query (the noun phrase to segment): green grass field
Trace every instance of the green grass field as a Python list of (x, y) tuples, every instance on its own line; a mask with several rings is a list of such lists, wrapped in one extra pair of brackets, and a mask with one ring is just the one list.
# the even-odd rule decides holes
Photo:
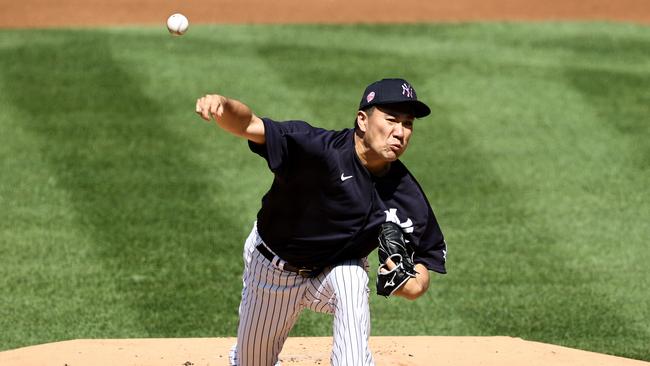
[[(0, 30), (0, 330), (0, 349), (77, 338), (182, 337), (235, 336), (241, 278), (241, 246), (272, 178), (263, 160), (248, 151), (246, 144), (194, 115), (195, 98), (213, 91), (246, 101), (259, 115), (281, 119), (305, 119), (316, 125), (334, 129), (350, 127), (364, 86), (378, 78), (399, 76), (408, 79), (434, 110), (432, 116), (416, 124), (410, 149), (403, 158), (426, 191), (449, 243), (448, 276), (434, 276), (429, 294), (415, 302), (372, 296), (373, 335), (506, 335), (650, 361), (650, 62), (650, 27), (601, 23), (523, 23), (371, 26), (195, 26), (184, 37), (172, 38), (161, 28), (128, 28), (88, 30)], [(330, 335), (331, 323), (328, 316), (304, 313), (292, 335)]]

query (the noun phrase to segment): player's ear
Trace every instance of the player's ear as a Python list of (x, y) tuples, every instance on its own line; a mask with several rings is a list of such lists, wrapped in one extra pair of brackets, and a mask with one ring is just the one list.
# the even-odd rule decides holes
[(369, 116), (368, 115), (365, 111), (359, 110), (357, 114), (357, 118), (356, 122), (359, 129), (361, 131), (365, 133), (367, 130), (368, 124), (368, 120)]

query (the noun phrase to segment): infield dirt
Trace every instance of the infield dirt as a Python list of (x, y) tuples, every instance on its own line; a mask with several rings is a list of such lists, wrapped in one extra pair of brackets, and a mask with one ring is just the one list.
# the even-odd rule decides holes
[(162, 24), (171, 13), (180, 12), (186, 15), (193, 24), (204, 23), (346, 23), (354, 22), (379, 23), (442, 21), (519, 20), (610, 20), (650, 23), (650, 5), (647, 0), (484, 0), (425, 1), (421, 0), (357, 0), (353, 1), (337, 0), (312, 1), (296, 0), (278, 0), (274, 1), (254, 0), (195, 0), (191, 1), (169, 0), (59, 0), (55, 1), (33, 0), (0, 0), (0, 27), (31, 27), (86, 26), (123, 24)]

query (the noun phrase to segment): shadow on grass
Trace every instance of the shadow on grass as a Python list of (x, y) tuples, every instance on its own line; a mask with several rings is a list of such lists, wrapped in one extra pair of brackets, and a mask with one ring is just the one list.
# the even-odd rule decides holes
[[(229, 243), (222, 243), (222, 233), (237, 224), (230, 220), (228, 209), (211, 199), (219, 188), (219, 182), (210, 182), (202, 168), (191, 159), (192, 141), (185, 141), (165, 127), (165, 116), (160, 113), (162, 103), (145, 96), (139, 87), (140, 79), (113, 59), (104, 34), (85, 32), (44, 32), (42, 38), (18, 48), (3, 50), (0, 56), (1, 72), (6, 83), (3, 91), (21, 112), (24, 127), (36, 136), (43, 156), (50, 164), (59, 188), (66, 191), (77, 217), (76, 230), (90, 234), (95, 255), (103, 265), (104, 281), (116, 283), (120, 293), (106, 293), (97, 302), (107, 307), (129, 303), (139, 316), (132, 329), (125, 329), (126, 334), (148, 337), (227, 335), (236, 331), (238, 294), (233, 290), (240, 287), (240, 261), (227, 261), (220, 254)], [(223, 323), (214, 324), (215, 314), (223, 314)], [(76, 337), (101, 336), (76, 333)], [(120, 337), (124, 334), (108, 334), (103, 336)], [(224, 295), (223, 288), (234, 289)], [(225, 283), (216, 283), (219, 276)]]
[[(575, 89), (580, 92), (583, 96), (597, 112), (598, 119), (603, 128), (612, 129), (631, 142), (630, 150), (635, 158), (636, 168), (643, 170), (650, 171), (650, 111), (650, 72), (629, 72), (614, 70), (594, 70), (573, 68), (566, 70), (566, 74)], [(646, 54), (650, 53), (650, 44), (646, 43)]]

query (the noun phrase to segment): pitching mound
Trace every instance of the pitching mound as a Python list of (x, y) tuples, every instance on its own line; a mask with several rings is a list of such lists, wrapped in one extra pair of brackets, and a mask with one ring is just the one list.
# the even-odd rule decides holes
[[(635, 366), (650, 366), (649, 362), (633, 360), (509, 337), (372, 337), (371, 344), (376, 363), (380, 365), (405, 365), (504, 366), (512, 365), (543, 366), (597, 366), (606, 365)], [(235, 338), (194, 338), (190, 339), (134, 339), (112, 340), (77, 340), (27, 347), (0, 353), (0, 365), (23, 366), (50, 365), (137, 366), (142, 365), (155, 366), (159, 365), (190, 366), (227, 365), (229, 350)], [(280, 357), (284, 365), (328, 365), (332, 339), (328, 337), (289, 338)]]

